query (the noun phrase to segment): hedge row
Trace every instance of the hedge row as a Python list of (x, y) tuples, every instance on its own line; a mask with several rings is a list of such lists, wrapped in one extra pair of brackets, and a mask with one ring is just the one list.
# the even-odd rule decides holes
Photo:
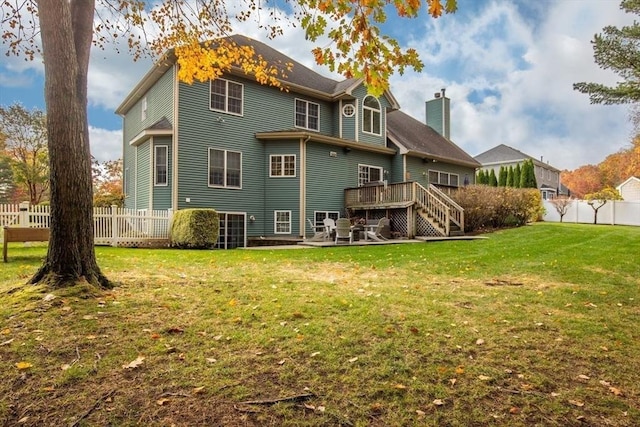
[(507, 187), (494, 187), (483, 185), (471, 185), (459, 189), (450, 196), (464, 209), (465, 227), (465, 232), (472, 232), (490, 228), (499, 228), (524, 225), (528, 222), (538, 220), (542, 217), (543, 211), (542, 199), (539, 189), (523, 189)]

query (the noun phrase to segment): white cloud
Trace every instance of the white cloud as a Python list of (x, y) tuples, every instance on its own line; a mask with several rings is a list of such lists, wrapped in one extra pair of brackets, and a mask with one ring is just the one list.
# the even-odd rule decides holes
[[(625, 25), (633, 18), (619, 10), (618, 3), (595, 0), (576, 1), (551, 2), (545, 14), (540, 15), (542, 21), (533, 23), (521, 16), (512, 2), (489, 2), (475, 14), (445, 16), (440, 21), (427, 21), (423, 40), (412, 40), (426, 62), (425, 71), (419, 75), (392, 78), (392, 88), (403, 109), (420, 120), (424, 120), (424, 101), (445, 86), (452, 105), (452, 139), (473, 156), (503, 142), (536, 157), (542, 156), (556, 167), (572, 169), (584, 164), (599, 162), (628, 143), (631, 131), (626, 106), (589, 105), (588, 97), (573, 90), (573, 82), (590, 81), (614, 84), (617, 80), (615, 74), (600, 69), (594, 62), (590, 40), (607, 25)], [(487, 94), (483, 100), (469, 100), (474, 91)]]
[(122, 157), (122, 130), (108, 130), (89, 126), (91, 153), (98, 161), (103, 162), (107, 160), (115, 160)]

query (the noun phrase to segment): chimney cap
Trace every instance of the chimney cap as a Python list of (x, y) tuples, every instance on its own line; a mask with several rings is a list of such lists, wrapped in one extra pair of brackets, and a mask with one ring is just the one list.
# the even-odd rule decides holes
[(435, 92), (437, 93), (434, 93), (434, 98), (440, 98), (441, 94), (439, 92)]

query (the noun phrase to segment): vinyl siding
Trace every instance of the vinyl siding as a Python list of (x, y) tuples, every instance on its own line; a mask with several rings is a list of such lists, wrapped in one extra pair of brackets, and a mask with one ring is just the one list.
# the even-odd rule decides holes
[[(141, 120), (142, 108), (142, 99), (131, 108), (123, 118), (123, 168), (129, 168), (131, 177), (140, 176), (136, 170), (135, 157), (136, 147), (129, 145), (132, 139), (165, 116), (173, 124), (173, 68), (170, 68), (146, 94), (147, 102), (147, 116), (145, 120)], [(125, 207), (130, 208), (134, 208), (137, 202), (133, 197), (135, 190), (132, 185), (131, 188), (132, 195), (125, 199)]]
[[(171, 203), (172, 167), (172, 139), (169, 137), (153, 137), (153, 146), (168, 146), (167, 155), (168, 164), (167, 173), (167, 186), (153, 186), (153, 199), (152, 206), (154, 210), (165, 210), (171, 208)], [(154, 171), (152, 170), (150, 175), (152, 180), (154, 179), (153, 175)]]
[[(265, 205), (263, 217), (265, 233), (270, 234), (274, 234), (274, 211), (291, 211), (291, 235), (299, 235), (300, 215), (300, 156), (299, 149), (300, 145), (298, 141), (291, 141), (289, 142), (267, 142), (265, 148)], [(270, 163), (270, 158), (271, 154), (296, 155), (296, 177), (269, 177)]]
[(136, 147), (133, 147), (137, 152), (135, 169), (136, 173), (136, 178), (135, 183), (136, 187), (135, 194), (135, 204), (133, 207), (136, 209), (149, 209), (150, 205), (150, 195), (152, 174), (150, 169), (151, 153), (151, 143), (149, 140)]
[[(255, 132), (295, 129), (295, 98), (319, 103), (320, 107), (320, 132), (331, 136), (334, 132), (333, 115), (333, 105), (258, 84), (246, 79), (230, 76), (228, 80), (243, 84), (243, 117), (209, 110), (209, 83), (180, 84), (179, 93), (179, 155), (178, 208), (197, 207), (209, 207), (221, 211), (244, 212), (249, 216), (254, 214), (256, 221), (246, 230), (249, 236), (269, 235), (273, 233), (273, 216), (265, 212), (266, 196), (265, 179), (268, 175), (268, 156), (263, 143), (255, 139)], [(238, 151), (242, 153), (242, 189), (208, 188), (208, 148)], [(291, 209), (293, 216), (298, 215), (298, 207)], [(292, 230), (298, 230), (297, 225), (292, 223)], [(283, 206), (277, 210), (286, 210)]]
[[(450, 137), (449, 133), (450, 125), (450, 100), (445, 97), (441, 97), (426, 102), (426, 124), (436, 130), (439, 134), (448, 138)], [(443, 125), (443, 113), (444, 115), (444, 128)]]
[[(364, 164), (381, 167), (385, 170), (389, 170), (391, 162), (391, 156), (357, 150), (346, 153), (340, 148), (325, 144), (307, 143), (307, 163), (306, 190), (307, 194), (306, 209), (306, 218), (313, 218), (313, 211), (339, 211), (344, 217), (344, 188), (358, 187), (358, 164)], [(332, 151), (336, 153), (335, 157), (331, 156)]]

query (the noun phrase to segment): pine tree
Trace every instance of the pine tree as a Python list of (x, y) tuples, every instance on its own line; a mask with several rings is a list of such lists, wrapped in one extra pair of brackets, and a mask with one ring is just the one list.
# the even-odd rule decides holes
[(514, 170), (513, 179), (513, 183), (515, 188), (520, 188), (520, 183), (522, 172), (522, 170), (520, 164), (518, 163), (515, 168)]
[(507, 171), (507, 177), (506, 186), (509, 187), (514, 187), (514, 180), (513, 182), (514, 174), (514, 170), (512, 165), (510, 165)]
[[(601, 34), (596, 34), (592, 42), (595, 62), (601, 69), (610, 69), (620, 76), (617, 85), (613, 87), (597, 83), (580, 82), (573, 85), (574, 90), (588, 94), (591, 104), (612, 104), (635, 103), (640, 102), (640, 65), (637, 60), (640, 54), (640, 46), (638, 42), (640, 31), (640, 22), (634, 20), (632, 25), (620, 27), (606, 26)], [(640, 15), (640, 0), (623, 0), (620, 5), (621, 9), (630, 14)]]
[(507, 186), (507, 168), (503, 166), (501, 166), (499, 171), (498, 180), (498, 186), (503, 187)]
[(489, 180), (488, 185), (495, 187), (499, 186), (498, 185), (498, 181), (494, 169), (491, 169), (489, 176)]

